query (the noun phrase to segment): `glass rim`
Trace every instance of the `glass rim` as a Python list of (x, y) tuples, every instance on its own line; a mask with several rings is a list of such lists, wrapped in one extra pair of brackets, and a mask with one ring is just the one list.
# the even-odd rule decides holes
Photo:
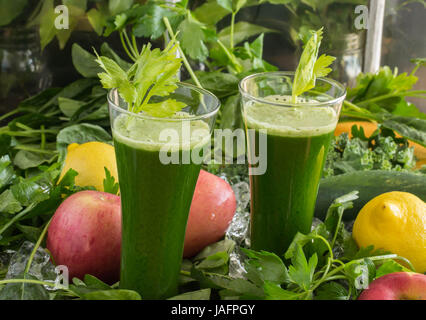
[(319, 77), (316, 79), (328, 83), (333, 86), (339, 88), (342, 92), (342, 94), (327, 101), (300, 103), (282, 102), (278, 102), (265, 99), (260, 97), (256, 97), (251, 94), (244, 89), (242, 85), (249, 80), (262, 76), (272, 75), (281, 76), (294, 76), (296, 72), (292, 71), (274, 71), (272, 72), (266, 72), (256, 73), (249, 75), (245, 77), (240, 81), (238, 85), (240, 93), (243, 96), (250, 99), (261, 103), (279, 106), (290, 106), (294, 107), (303, 106), (309, 106), (313, 107), (324, 106), (335, 104), (342, 102), (346, 98), (347, 91), (346, 87), (342, 84), (330, 78), (323, 77)]
[(118, 96), (118, 88), (114, 88), (109, 91), (107, 95), (108, 105), (119, 112), (126, 113), (126, 114), (149, 120), (166, 121), (170, 122), (171, 121), (177, 122), (180, 121), (191, 121), (204, 119), (209, 118), (215, 115), (219, 111), (221, 104), (220, 100), (212, 93), (204, 88), (200, 88), (194, 85), (187, 83), (182, 82), (178, 82), (177, 85), (181, 87), (186, 87), (192, 90), (197, 91), (201, 94), (205, 95), (210, 96), (215, 100), (215, 106), (212, 111), (207, 112), (206, 114), (196, 115), (191, 115), (186, 118), (159, 117), (152, 116), (145, 114), (139, 113), (135, 113), (121, 107), (115, 103), (112, 99), (111, 95), (117, 92)]

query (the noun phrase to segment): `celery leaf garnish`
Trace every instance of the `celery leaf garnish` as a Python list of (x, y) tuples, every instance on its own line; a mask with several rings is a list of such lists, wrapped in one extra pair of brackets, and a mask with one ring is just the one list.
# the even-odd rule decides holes
[(305, 92), (315, 87), (316, 77), (325, 77), (333, 70), (329, 67), (335, 59), (335, 57), (322, 54), (318, 59), (319, 50), (323, 36), (323, 30), (322, 28), (317, 31), (312, 33), (312, 35), (305, 45), (303, 52), (300, 59), (299, 64), (296, 70), (292, 91), (292, 102), (297, 103), (297, 96), (299, 96)]
[(155, 96), (162, 97), (167, 96), (177, 89), (178, 75), (179, 70), (182, 64), (182, 59), (177, 57), (177, 45), (174, 38), (164, 50), (156, 49), (151, 50), (151, 44), (144, 45), (139, 54), (138, 48), (133, 48), (136, 58), (134, 63), (126, 73), (117, 63), (106, 57), (97, 55), (97, 62), (104, 71), (98, 75), (104, 88), (110, 89), (117, 88), (120, 95), (128, 105), (128, 110), (135, 113), (144, 112), (152, 116), (159, 117), (166, 117), (171, 116), (186, 106), (185, 104), (172, 99), (168, 99), (160, 103), (150, 103), (151, 97)]

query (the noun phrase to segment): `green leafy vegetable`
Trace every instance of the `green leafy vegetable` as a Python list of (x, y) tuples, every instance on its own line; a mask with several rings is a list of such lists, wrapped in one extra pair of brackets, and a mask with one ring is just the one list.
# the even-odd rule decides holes
[(104, 166), (106, 176), (103, 182), (104, 192), (107, 192), (112, 194), (117, 195), (119, 190), (119, 185), (115, 180), (115, 179), (111, 174), (109, 170), (105, 167)]
[[(401, 258), (396, 255), (371, 248), (357, 248), (347, 228), (343, 222), (343, 214), (358, 198), (356, 190), (336, 199), (330, 207), (324, 221), (317, 223), (310, 233), (305, 235), (298, 233), (282, 259), (271, 252), (257, 251), (241, 248), (247, 257), (244, 263), (245, 272), (244, 279), (235, 279), (221, 273), (215, 273), (208, 269), (204, 270), (193, 265), (190, 276), (197, 280), (202, 288), (212, 288), (219, 291), (220, 298), (239, 299), (294, 300), (307, 299), (327, 299), (346, 300), (356, 298), (362, 289), (360, 285), (365, 285), (374, 279), (387, 273), (406, 269), (393, 260)], [(205, 259), (211, 257), (207, 255)]]
[(393, 170), (397, 171), (406, 170), (410, 170), (415, 166), (414, 147), (409, 147), (407, 139), (403, 138), (396, 138), (394, 131), (380, 125), (378, 129), (369, 137), (366, 137), (362, 127), (358, 128), (355, 124), (352, 128), (352, 133), (353, 137), (350, 140), (348, 134), (344, 133), (334, 139), (332, 143), (332, 147), (328, 153), (324, 170), (324, 177), (363, 170)]

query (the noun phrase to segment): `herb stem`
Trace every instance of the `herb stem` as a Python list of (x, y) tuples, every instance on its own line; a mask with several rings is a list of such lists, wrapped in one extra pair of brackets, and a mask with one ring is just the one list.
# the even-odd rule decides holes
[(24, 271), (24, 274), (27, 274), (29, 271), (36, 252), (40, 246), (42, 241), (44, 238), (47, 232), (47, 230), (49, 226), (52, 219), (52, 217), (47, 223), (39, 237), (31, 253), (27, 263), (26, 267)]
[[(180, 45), (178, 40), (176, 40), (178, 50), (184, 64), (192, 79), (196, 85), (198, 87), (202, 89), (204, 89), (203, 88), (200, 82), (195, 74), (186, 57)], [(171, 38), (175, 38), (175, 35), (169, 21), (167, 17), (163, 17), (163, 20), (167, 30)]]
[(123, 48), (128, 56), (129, 56), (130, 59), (135, 62), (136, 60), (129, 51), (129, 49), (128, 49), (123, 36), (123, 31), (120, 31), (119, 34), (120, 34), (120, 38)]
[(41, 144), (40, 148), (43, 150), (45, 149), (46, 143), (46, 136), (44, 130), (45, 130), (45, 126), (43, 125), (41, 125), (41, 132), (42, 130), (41, 137)]
[(136, 38), (132, 32), (131, 38), (132, 36), (132, 39), (133, 47), (138, 56), (140, 55), (139, 52), (139, 50), (137, 44)]
[(124, 36), (127, 43), (128, 47), (130, 51), (133, 54), (135, 61), (139, 55), (137, 51), (134, 47), (128, 36), (127, 32), (124, 28), (123, 30)]
[(30, 151), (30, 152), (46, 154), (53, 154), (51, 155), (58, 153), (58, 151), (54, 150), (49, 150), (33, 148), (25, 145), (18, 145), (14, 147), (15, 149), (20, 150)]
[(181, 270), (180, 269), (180, 274), (187, 276), (191, 276), (191, 273), (189, 271)]
[(15, 283), (26, 283), (43, 285), (53, 287), (57, 286), (55, 285), (57, 284), (50, 282), (37, 280), (31, 279), (7, 279), (3, 280), (0, 280), (0, 285), (4, 284)]
[(14, 115), (20, 112), (21, 111), (17, 108), (1, 116), (0, 117), (0, 121), (1, 121), (12, 116), (13, 115)]
[(16, 131), (4, 131), (0, 130), (1, 133), (7, 135), (21, 137), (31, 137), (35, 134), (47, 133), (56, 134), (58, 133), (58, 130), (53, 130), (45, 129), (43, 130), (34, 130)]
[(408, 96), (413, 96), (422, 98), (426, 98), (420, 95), (426, 94), (426, 90), (412, 90), (410, 91), (404, 91), (397, 93), (392, 93), (383, 95), (365, 100), (358, 103), (359, 106), (366, 105), (375, 102), (395, 97), (400, 97), (405, 96), (410, 97)]
[(19, 128), (24, 130), (25, 131), (33, 131), (33, 128), (30, 127), (23, 124), (19, 122), (16, 122), (16, 126)]
[(232, 50), (234, 47), (234, 28), (235, 22), (236, 12), (232, 12), (231, 18), (230, 33), (230, 49)]
[(235, 57), (222, 42), (218, 39), (217, 38), (217, 42), (228, 58), (231, 63), (233, 68), (235, 69), (237, 73), (241, 73), (243, 70), (241, 64), (239, 63), (238, 62)]
[(329, 242), (323, 237), (322, 236), (317, 234), (317, 235), (314, 236), (316, 237), (324, 242), (326, 245), (330, 254), (330, 262), (334, 260), (334, 254), (333, 256), (332, 246), (330, 246)]
[(12, 225), (16, 222), (18, 221), (30, 211), (36, 206), (36, 203), (31, 203), (30, 205), (18, 214), (16, 215), (7, 223), (0, 229), (0, 235), (5, 231)]
[(358, 118), (367, 120), (371, 121), (380, 122), (381, 118), (371, 113), (364, 112), (367, 111), (367, 110), (359, 112), (355, 111), (342, 110), (341, 112), (341, 116), (345, 116)]

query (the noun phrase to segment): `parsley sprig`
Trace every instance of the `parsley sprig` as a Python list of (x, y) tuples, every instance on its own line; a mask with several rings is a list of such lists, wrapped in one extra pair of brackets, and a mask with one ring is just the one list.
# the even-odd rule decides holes
[[(363, 287), (373, 280), (388, 273), (400, 271), (413, 271), (414, 269), (408, 260), (395, 254), (377, 250), (372, 246), (359, 249), (343, 221), (343, 215), (345, 211), (353, 206), (353, 201), (358, 200), (358, 192), (354, 191), (336, 199), (328, 209), (325, 220), (316, 224), (310, 233), (306, 234), (298, 233), (283, 256), (264, 251), (256, 251), (239, 247), (246, 257), (244, 264), (245, 273), (242, 278), (230, 277), (227, 266), (234, 246), (231, 240), (227, 239), (206, 248), (190, 262), (186, 260), (185, 269), (181, 273), (189, 283), (191, 278), (199, 282), (201, 288), (215, 288), (222, 299), (255, 299), (278, 300), (295, 300), (326, 299), (341, 300), (356, 299)], [(411, 269), (406, 268), (398, 262), (403, 263)]]

